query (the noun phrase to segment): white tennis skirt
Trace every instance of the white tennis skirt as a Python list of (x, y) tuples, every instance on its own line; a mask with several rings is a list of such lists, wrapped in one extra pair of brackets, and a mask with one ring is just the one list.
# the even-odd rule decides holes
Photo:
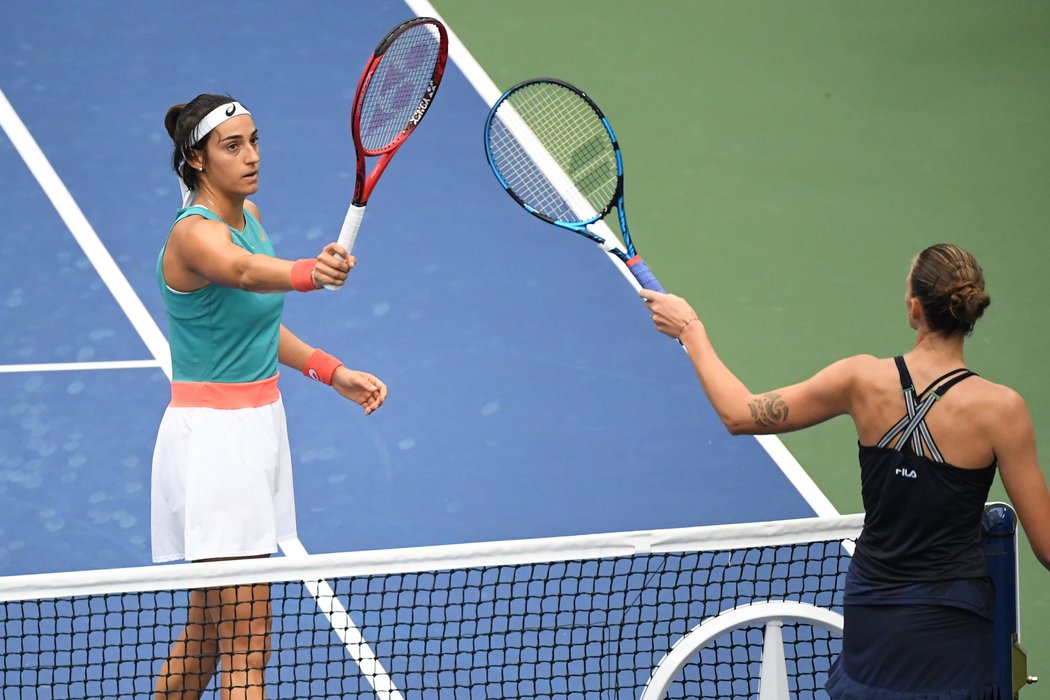
[(200, 407), (168, 406), (160, 426), (152, 464), (152, 554), (155, 562), (249, 556), (275, 553), (280, 542), (296, 537), (296, 529), (291, 460), (283, 402), (279, 398), (273, 403), (258, 407), (227, 409)]

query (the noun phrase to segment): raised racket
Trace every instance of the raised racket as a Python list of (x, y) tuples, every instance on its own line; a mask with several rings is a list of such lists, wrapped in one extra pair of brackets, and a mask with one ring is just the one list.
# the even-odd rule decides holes
[[(590, 239), (624, 263), (641, 287), (663, 292), (662, 287), (636, 250), (631, 238), (624, 209), (624, 175), (619, 143), (608, 121), (593, 100), (581, 90), (561, 80), (542, 78), (519, 83), (503, 94), (491, 109), (485, 125), (485, 147), (489, 164), (500, 183), (512, 198), (528, 212), (545, 221)], [(596, 232), (594, 227), (614, 206), (617, 210), (623, 245)]]
[[(349, 253), (353, 248), (370, 195), (393, 156), (421, 121), (432, 104), (444, 72), (448, 51), (448, 39), (445, 27), (436, 18), (418, 17), (400, 24), (388, 33), (374, 50), (362, 74), (356, 91), (351, 113), (351, 130), (356, 153), (356, 176), (354, 194), (337, 240)], [(377, 158), (375, 162), (366, 178), (367, 158)], [(329, 290), (340, 288), (326, 285)]]

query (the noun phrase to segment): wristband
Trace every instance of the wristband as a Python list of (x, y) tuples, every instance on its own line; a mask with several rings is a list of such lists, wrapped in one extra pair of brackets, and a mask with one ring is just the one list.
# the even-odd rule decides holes
[(308, 359), (302, 370), (304, 375), (322, 383), (326, 385), (331, 385), (334, 374), (337, 368), (344, 365), (341, 361), (320, 349), (315, 349)]
[(291, 285), (294, 290), (304, 292), (313, 291), (319, 288), (314, 283), (313, 273), (317, 263), (316, 259), (299, 259), (293, 265), (291, 272)]

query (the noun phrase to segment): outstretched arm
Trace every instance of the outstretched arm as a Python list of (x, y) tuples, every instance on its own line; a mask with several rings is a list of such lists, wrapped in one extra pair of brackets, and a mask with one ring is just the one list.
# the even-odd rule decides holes
[(994, 411), (995, 427), (993, 445), (1002, 481), (1035, 555), (1046, 568), (1050, 569), (1050, 496), (1045, 478), (1039, 465), (1034, 431), (1028, 409), (1020, 395), (1004, 388), (1007, 398), (1003, 405)]
[(356, 260), (336, 243), (329, 243), (314, 260), (292, 261), (250, 252), (234, 244), (227, 226), (223, 223), (199, 217), (189, 217), (177, 223), (169, 238), (163, 265), (165, 279), (170, 286), (181, 291), (191, 291), (210, 284), (259, 292), (285, 292), (297, 289), (303, 291), (326, 284), (342, 285)]
[(753, 394), (722, 362), (709, 339), (704, 326), (690, 305), (683, 298), (642, 289), (639, 293), (646, 302), (658, 330), (679, 340), (687, 350), (702, 387), (722, 421), (732, 434), (769, 434), (793, 431), (851, 412), (853, 384), (858, 365), (866, 358), (859, 357), (842, 360), (827, 367), (806, 381), (761, 394)]
[[(387, 395), (387, 386), (372, 374), (349, 369), (340, 362), (306, 343), (281, 324), (278, 354), (279, 362), (325, 384), (329, 384), (342, 396), (362, 406), (366, 415), (371, 414), (383, 404)], [(319, 371), (311, 371), (311, 363), (317, 363)], [(319, 363), (317, 353), (324, 358)]]

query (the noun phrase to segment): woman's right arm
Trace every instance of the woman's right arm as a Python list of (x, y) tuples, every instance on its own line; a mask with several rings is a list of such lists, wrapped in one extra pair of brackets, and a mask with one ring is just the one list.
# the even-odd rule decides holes
[[(260, 254), (253, 254), (233, 243), (227, 227), (222, 223), (198, 217), (190, 217), (178, 223), (169, 238), (164, 268), (165, 278), (171, 287), (185, 291), (200, 288), (208, 283), (257, 292), (286, 292), (295, 289), (292, 282), (292, 270), (297, 262)], [(345, 250), (336, 243), (329, 243), (318, 256), (314, 273), (315, 287), (324, 284), (342, 285), (355, 262), (354, 257), (345, 255)]]
[(856, 356), (835, 362), (804, 381), (760, 394), (753, 394), (721, 360), (707, 335), (705, 327), (689, 304), (683, 298), (642, 289), (640, 295), (645, 299), (657, 328), (680, 341), (687, 351), (703, 389), (726, 428), (733, 434), (776, 434), (797, 430), (817, 424), (836, 416), (851, 413), (856, 379), (875, 358), (868, 356)]
[(1001, 479), (1035, 555), (1046, 568), (1050, 570), (1050, 494), (1038, 460), (1034, 430), (1028, 409), (1022, 397), (1015, 392), (1004, 387), (1005, 398), (993, 411), (995, 422), (992, 439)]

